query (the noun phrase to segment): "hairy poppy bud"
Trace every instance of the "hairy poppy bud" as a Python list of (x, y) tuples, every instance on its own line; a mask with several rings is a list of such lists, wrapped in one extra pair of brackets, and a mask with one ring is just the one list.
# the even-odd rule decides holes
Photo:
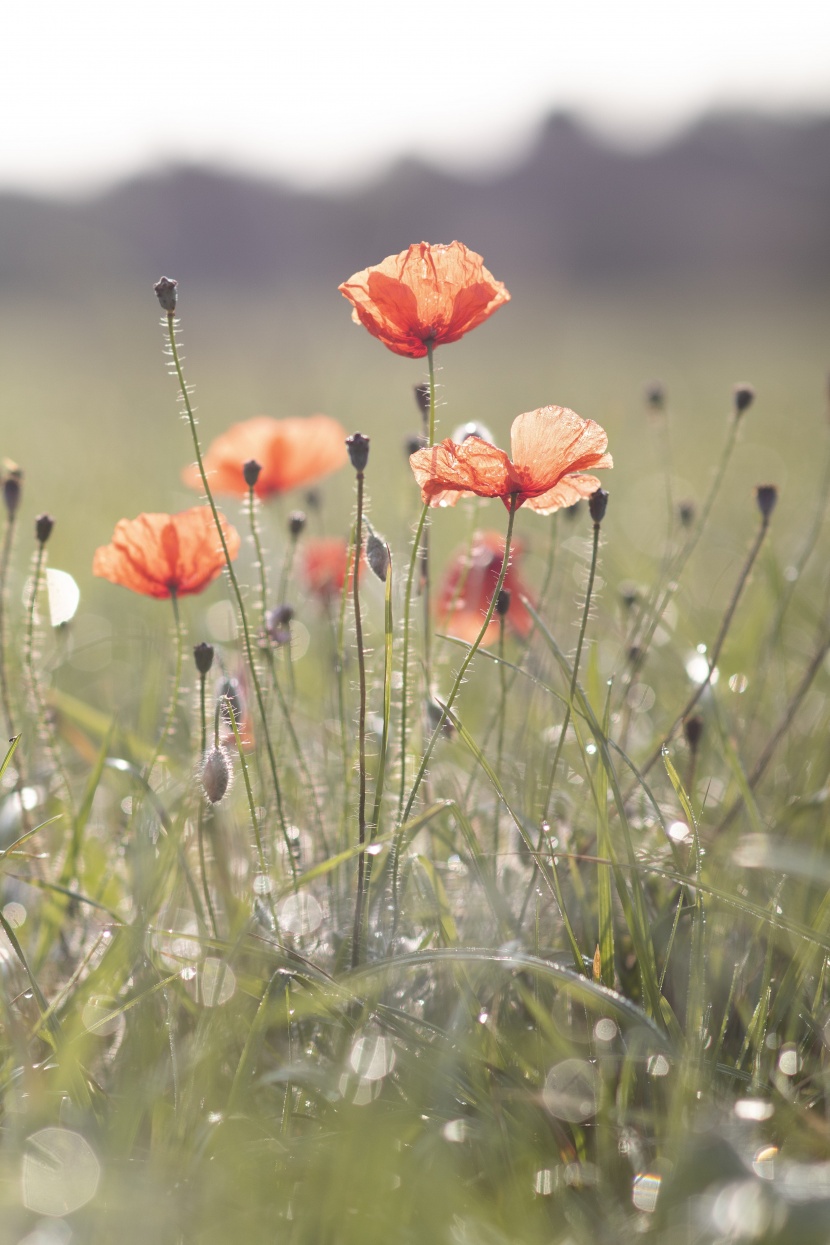
[(214, 650), (213, 646), (206, 642), (201, 642), (193, 647), (193, 652), (194, 660), (199, 673), (205, 675), (209, 672), (212, 666), (214, 655)]
[(305, 512), (298, 510), (290, 512), (288, 523), (290, 536), (295, 539), (302, 533), (306, 526), (307, 518)]
[(175, 313), (177, 302), (177, 281), (164, 276), (153, 286), (162, 310), (169, 314)]
[(683, 723), (683, 732), (687, 744), (693, 753), (697, 751), (703, 734), (704, 724), (702, 717), (697, 714), (685, 719)]
[(685, 528), (691, 527), (694, 522), (696, 515), (696, 508), (693, 502), (689, 501), (685, 501), (680, 503), (678, 507), (678, 515), (681, 526)]
[(733, 389), (733, 402), (736, 415), (740, 416), (744, 412), (751, 406), (755, 398), (755, 390), (751, 385), (743, 383), (735, 385)]
[(223, 719), (230, 725), (231, 718), (229, 704), (238, 726), (242, 720), (244, 711), (243, 704), (242, 690), (238, 678), (225, 678), (220, 681), (216, 691), (216, 697), (219, 702)]
[(404, 446), (407, 458), (427, 446), (427, 439), (423, 436), (419, 434), (411, 434), (405, 438)]
[(595, 491), (590, 497), (588, 503), (590, 515), (595, 525), (601, 524), (606, 512), (609, 494), (607, 490), (600, 488)]
[(665, 409), (666, 393), (662, 382), (656, 381), (648, 384), (645, 389), (645, 398), (647, 406), (655, 411), (661, 412)]
[(496, 600), (495, 611), (498, 616), (505, 618), (509, 611), (511, 602), (511, 592), (507, 589), (501, 589)]
[(756, 487), (756, 501), (764, 522), (768, 520), (777, 503), (778, 491), (776, 485), (763, 485)]
[(231, 772), (227, 753), (223, 747), (214, 747), (207, 754), (204, 761), (201, 774), (202, 785), (209, 800), (212, 804), (216, 804), (222, 800), (227, 791), (229, 785)]
[(429, 414), (430, 406), (430, 388), (428, 382), (423, 382), (413, 386), (413, 390), (416, 403), (424, 418)]
[(54, 527), (54, 520), (52, 516), (45, 512), (37, 517), (35, 523), (36, 540), (43, 546), (48, 540)]
[(361, 473), (365, 470), (368, 461), (370, 441), (369, 437), (358, 432), (353, 434), (346, 439), (346, 444), (350, 460), (356, 472)]
[(474, 437), (494, 445), (494, 438), (492, 433), (488, 427), (479, 421), (467, 421), (456, 428), (453, 432), (450, 439), (456, 444), (460, 444), (472, 437)]
[(284, 604), (269, 611), (266, 616), (266, 628), (268, 636), (273, 643), (282, 645), (290, 643), (291, 639), (290, 624), (294, 617), (295, 612), (292, 606), (288, 604)]
[(256, 459), (250, 459), (244, 463), (242, 468), (244, 480), (249, 489), (253, 489), (256, 485), (262, 470), (261, 464)]
[(22, 488), (22, 471), (18, 468), (13, 468), (3, 482), (3, 497), (9, 519), (13, 518), (19, 506)]
[(372, 530), (370, 530), (365, 549), (366, 561), (374, 573), (382, 582), (386, 581), (391, 561), (389, 550), (385, 541)]

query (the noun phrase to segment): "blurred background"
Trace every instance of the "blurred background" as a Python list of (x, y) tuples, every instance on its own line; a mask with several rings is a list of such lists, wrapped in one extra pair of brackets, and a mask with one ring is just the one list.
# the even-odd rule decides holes
[[(504, 443), (516, 413), (553, 401), (606, 425), (617, 464), (613, 477), (622, 572), (636, 574), (638, 557), (656, 552), (653, 506), (664, 505), (667, 464), (676, 497), (702, 495), (721, 446), (734, 382), (750, 381), (758, 392), (727, 496), (746, 513), (753, 485), (774, 480), (782, 488), (781, 540), (793, 539), (815, 502), (818, 439), (825, 437), (830, 221), (830, 8), (815, 3), (661, 2), (510, 3), (450, 0), (426, 10), (362, 0), (346, 5), (109, 3), (40, 1), (7, 12), (0, 175), (0, 451), (26, 471), (24, 524), (42, 509), (57, 516), (51, 562), (71, 572), (96, 602), (114, 590), (89, 579), (91, 555), (122, 515), (193, 504), (179, 477), (191, 454), (163, 357), (153, 282), (163, 273), (179, 279), (184, 351), (206, 442), (237, 419), (325, 412), (372, 435), (378, 480), (400, 471), (401, 489), (374, 488), (373, 516), (393, 540), (404, 539), (413, 511), (402, 444), (419, 423), (411, 387), (424, 377), (422, 364), (395, 357), (351, 322), (338, 282), (415, 241), (464, 241), (511, 290), (513, 302), (468, 338), (439, 352), (442, 436), (464, 420), (483, 419)], [(671, 461), (643, 396), (649, 382), (664, 383), (672, 434)], [(352, 484), (343, 472), (328, 487), (332, 528), (344, 528)], [(741, 521), (725, 552), (739, 557), (748, 527)]]

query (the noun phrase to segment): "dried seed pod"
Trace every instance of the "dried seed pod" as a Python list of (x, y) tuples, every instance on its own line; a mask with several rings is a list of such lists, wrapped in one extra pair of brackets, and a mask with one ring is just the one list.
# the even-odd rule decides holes
[(169, 314), (175, 313), (177, 302), (177, 281), (163, 276), (153, 287), (162, 310)]

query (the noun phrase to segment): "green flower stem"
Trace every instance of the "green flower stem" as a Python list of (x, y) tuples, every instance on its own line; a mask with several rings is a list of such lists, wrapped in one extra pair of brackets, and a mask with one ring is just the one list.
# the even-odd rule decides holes
[(45, 560), (45, 544), (38, 542), (28, 607), (27, 627), (24, 648), (24, 660), (31, 696), (36, 712), (38, 724), (49, 755), (61, 779), (71, 820), (75, 820), (74, 805), (71, 788), (66, 771), (63, 765), (60, 751), (37, 673), (34, 656), (35, 650), (35, 623), (37, 598), (41, 582)]
[(193, 411), (188, 390), (183, 373), (176, 341), (174, 313), (168, 312), (167, 317), (168, 338), (171, 355), (192, 437), (197, 464), (204, 491), (213, 516), (242, 625), (245, 649), (250, 675), (254, 688), (260, 715), (275, 795), (278, 817), (286, 846), (293, 879), (297, 877), (288, 834), (281, 790), (263, 695), (255, 660), (254, 650), (242, 594), (229, 552), (226, 537), (206, 474)]
[[(499, 700), (497, 714), (498, 723), (495, 773), (501, 778), (503, 761), (507, 703), (507, 673), (504, 662), (505, 656), (505, 633), (506, 615), (499, 613), (499, 632), (497, 652), (499, 683)], [(496, 877), (498, 870), (498, 859), (500, 844), (500, 802), (497, 798), (495, 804), (493, 830), (493, 872)]]
[(10, 738), (16, 735), (11, 699), (6, 650), (6, 605), (7, 579), (14, 533), (16, 525), (16, 510), (8, 514), (0, 560), (0, 692), (6, 724), (6, 733)]
[(408, 819), (420, 786), (423, 780), (433, 751), (448, 715), (452, 708), (463, 683), (466, 672), (483, 640), (493, 616), (498, 598), (502, 590), (509, 560), (515, 514), (517, 506), (517, 494), (511, 494), (509, 505), (509, 516), (502, 564), (498, 580), (490, 601), (480, 632), (464, 657), (439, 719), (426, 747), (421, 763), (403, 813), (403, 823)]
[(170, 598), (172, 606), (174, 619), (176, 652), (174, 677), (172, 689), (163, 727), (150, 760), (145, 770), (144, 777), (149, 786), (153, 771), (166, 741), (172, 731), (180, 693), (182, 670), (183, 646), (183, 635), (177, 598), (175, 592), (171, 590)]
[[(360, 577), (358, 573), (363, 544), (364, 471), (357, 471), (357, 491), (355, 537), (355, 569), (352, 586), (359, 679), (359, 705), (358, 728), (359, 766), (358, 821), (358, 844), (363, 849), (366, 839), (366, 719), (367, 703), (365, 659), (359, 589)], [(363, 916), (366, 856), (363, 850), (358, 856), (357, 890), (354, 917), (352, 956), (352, 968), (359, 967), (361, 952), (361, 933), (363, 925)]]
[(405, 590), (403, 630), (402, 678), (400, 737), (401, 768), (398, 811), (398, 822), (402, 824), (406, 789), (409, 675), (411, 624), (411, 608), (416, 570), (418, 566), (422, 535), (427, 517), (429, 506), (426, 502), (422, 508), (414, 537)]
[[(270, 877), (260, 829), (259, 820), (253, 795), (248, 767), (231, 698), (226, 696), (225, 701), (227, 713), (233, 732), (243, 777), (251, 822), (254, 833), (259, 867), (261, 876), (270, 882)], [(282, 943), (281, 933), (270, 886), (266, 895), (273, 922), (277, 940)], [(291, 845), (286, 834), (286, 847), (292, 866), (292, 872), (296, 873), (291, 852)]]
[[(202, 887), (214, 937), (218, 939), (218, 925), (210, 894), (205, 847), (205, 831), (204, 818), (205, 808), (204, 801), (200, 798), (197, 822), (197, 841)], [(200, 683), (199, 695), (200, 715), (200, 756), (203, 764), (206, 755), (207, 745), (206, 690), (206, 672), (199, 671)]]

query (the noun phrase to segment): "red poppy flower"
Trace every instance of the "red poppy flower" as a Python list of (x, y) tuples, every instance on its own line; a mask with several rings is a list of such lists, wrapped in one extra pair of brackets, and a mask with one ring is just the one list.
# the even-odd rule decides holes
[(349, 543), (341, 537), (321, 537), (308, 539), (303, 547), (302, 566), (307, 587), (310, 593), (325, 602), (329, 602), (334, 598), (340, 596), (349, 570)]
[(510, 298), (509, 291), (485, 269), (481, 256), (455, 241), (447, 245), (414, 244), (398, 255), (388, 257), (379, 264), (361, 271), (339, 286), (339, 290), (354, 306), (352, 317), (394, 353), (413, 358), (425, 357), (428, 343), (436, 346), (453, 342), (480, 324)]
[[(504, 537), (492, 531), (475, 532), (471, 546), (460, 549), (453, 557), (443, 577), (438, 602), (439, 624), (447, 634), (472, 644), (479, 634), (501, 571), (505, 544)], [(514, 541), (511, 547), (511, 562), (506, 571), (503, 588), (512, 595), (507, 616), (507, 624), (523, 639), (529, 634), (533, 625), (531, 616), (518, 597), (529, 595), (521, 582), (516, 565), (522, 554), (522, 543)], [(499, 620), (493, 617), (482, 642), (486, 645), (496, 641), (499, 631)]]
[[(226, 563), (210, 508), (199, 506), (174, 515), (145, 513), (132, 520), (122, 519), (117, 523), (111, 544), (97, 548), (93, 561), (93, 574), (150, 597), (161, 598), (199, 593), (220, 574)], [(222, 518), (224, 535), (230, 555), (235, 558), (241, 545), (238, 532)]]
[(601, 486), (595, 476), (578, 474), (586, 468), (606, 468), (614, 465), (610, 454), (606, 453), (607, 433), (593, 420), (584, 420), (566, 407), (548, 406), (518, 416), (513, 422), (511, 433), (512, 461), (503, 450), (475, 436), (469, 437), (459, 444), (448, 439), (436, 446), (420, 450), (411, 455), (410, 462), (424, 501), (432, 506), (454, 505), (459, 496), (472, 494), (484, 497), (500, 497), (509, 508), (511, 496), (515, 494), (517, 507), (526, 503), (539, 514), (548, 514), (591, 495)]
[[(235, 424), (213, 442), (204, 456), (204, 465), (211, 488), (216, 493), (246, 496), (249, 490), (243, 475), (243, 464), (254, 459), (262, 468), (254, 489), (258, 497), (264, 498), (314, 481), (343, 466), (347, 462), (346, 432), (337, 421), (319, 413), (305, 418), (295, 417), (281, 420), (260, 416)], [(183, 471), (184, 482), (190, 487), (202, 489), (202, 480), (197, 466), (192, 464)]]

